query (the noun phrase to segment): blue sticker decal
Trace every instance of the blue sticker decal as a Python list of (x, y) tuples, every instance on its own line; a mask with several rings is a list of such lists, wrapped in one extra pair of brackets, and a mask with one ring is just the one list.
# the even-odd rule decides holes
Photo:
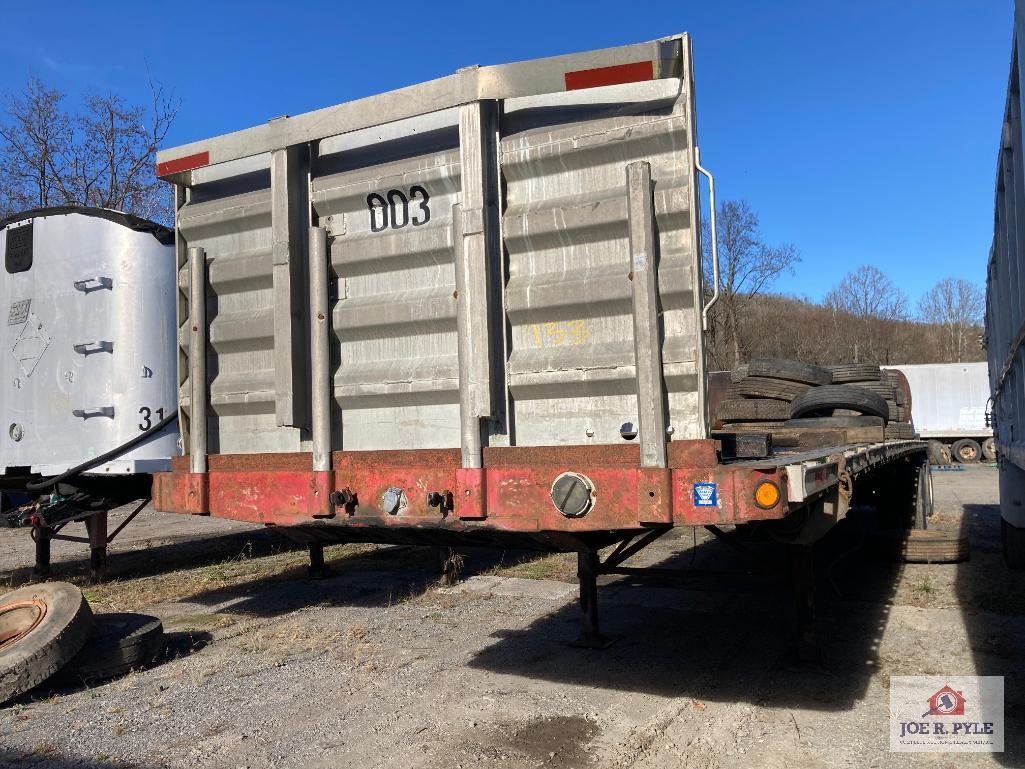
[(706, 482), (702, 483), (693, 483), (693, 502), (695, 507), (718, 507), (717, 490), (717, 484), (713, 482)]

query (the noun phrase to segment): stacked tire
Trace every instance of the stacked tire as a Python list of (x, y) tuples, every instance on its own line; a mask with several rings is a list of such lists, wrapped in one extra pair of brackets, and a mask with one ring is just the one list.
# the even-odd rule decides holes
[(738, 432), (747, 431), (770, 431), (782, 428), (791, 415), (791, 406), (794, 400), (812, 388), (829, 384), (831, 380), (829, 371), (821, 367), (789, 360), (755, 359), (731, 372), (731, 383), (727, 391), (725, 399), (718, 404), (716, 416), (726, 430)]
[(122, 675), (130, 670), (152, 663), (163, 649), (163, 629), (158, 618), (137, 614), (94, 614), (78, 587), (69, 583), (51, 582), (21, 588), (0, 597), (0, 705), (47, 681), (61, 685), (97, 682)]
[(877, 364), (836, 364), (828, 367), (836, 384), (844, 383), (873, 393), (883, 398), (886, 403), (886, 409), (884, 435), (887, 440), (910, 440), (916, 437), (911, 411), (911, 394), (906, 379), (897, 371), (882, 370)]

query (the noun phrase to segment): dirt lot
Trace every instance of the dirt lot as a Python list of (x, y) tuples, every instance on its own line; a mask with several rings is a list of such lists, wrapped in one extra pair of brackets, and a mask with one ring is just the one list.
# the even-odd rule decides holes
[[(1000, 561), (996, 470), (979, 467), (936, 475), (937, 524), (970, 532), (972, 560), (958, 566), (892, 566), (871, 552), (855, 524), (837, 532), (818, 549), (822, 664), (801, 666), (792, 657), (788, 619), (791, 604), (782, 579), (751, 572), (745, 557), (701, 533), (682, 532), (663, 539), (635, 560), (686, 570), (671, 583), (609, 578), (601, 592), (604, 628), (619, 640), (605, 652), (569, 648), (576, 629), (574, 562), (565, 556), (535, 559), (515, 553), (466, 552), (463, 580), (451, 587), (436, 582), (427, 550), (346, 545), (327, 551), (336, 576), (315, 582), (305, 579), (305, 557), (271, 532), (218, 521), (144, 513), (112, 552), (109, 583), (86, 590), (95, 610), (144, 609), (163, 618), (170, 646), (162, 663), (93, 689), (41, 689), (0, 710), (0, 766), (59, 767), (447, 767), (771, 767), (1025, 766), (1025, 578), (1007, 572)], [(888, 677), (913, 674), (1006, 675), (1007, 750), (1004, 754), (911, 755), (888, 752)], [(24, 531), (0, 531), (0, 585), (21, 584), (28, 576), (33, 551)], [(84, 579), (84, 545), (62, 544), (54, 547), (54, 567), (64, 578)]]

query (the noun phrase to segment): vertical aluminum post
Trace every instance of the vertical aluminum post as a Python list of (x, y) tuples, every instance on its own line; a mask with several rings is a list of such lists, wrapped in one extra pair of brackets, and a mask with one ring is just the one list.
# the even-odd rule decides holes
[(476, 376), (479, 370), (475, 363), (479, 359), (480, 345), (488, 342), (479, 338), (481, 320), (479, 312), (475, 312), (480, 298), (473, 293), (464, 237), (462, 206), (456, 203), (452, 208), (455, 261), (457, 316), (457, 346), (459, 366), (459, 390), (462, 468), (482, 468), (482, 444), (480, 412), (478, 394), (480, 383)]
[(626, 171), (629, 223), (629, 241), (632, 283), (634, 344), (637, 389), (638, 427), (642, 467), (666, 468), (665, 390), (662, 369), (662, 356), (659, 323), (660, 310), (659, 305), (657, 265), (658, 245), (656, 238), (650, 164), (644, 160), (628, 164)]
[(312, 433), (313, 471), (329, 471), (331, 467), (331, 401), (333, 389), (330, 373), (330, 337), (331, 319), (329, 305), (329, 277), (327, 231), (321, 227), (310, 227), (309, 267), (311, 334)]
[(192, 473), (207, 473), (207, 378), (206, 257), (205, 250), (200, 247), (189, 247), (190, 296), (189, 309), (190, 342), (189, 347), (189, 367), (191, 387), (190, 410), (190, 452)]

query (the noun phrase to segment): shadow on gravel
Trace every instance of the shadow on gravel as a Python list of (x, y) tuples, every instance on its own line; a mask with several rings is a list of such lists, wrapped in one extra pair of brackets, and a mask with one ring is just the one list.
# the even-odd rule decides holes
[[(378, 546), (371, 550), (353, 553), (342, 551), (341, 557), (332, 558), (330, 549), (325, 553), (331, 576), (311, 580), (306, 566), (295, 567), (280, 573), (235, 585), (200, 592), (185, 599), (190, 603), (255, 617), (270, 617), (312, 606), (382, 607), (414, 598), (443, 579), (438, 571), (434, 547), (400, 546)], [(469, 548), (459, 548), (464, 563), (461, 576), (471, 576), (540, 557), (536, 552)]]
[[(217, 563), (245, 551), (248, 557), (255, 558), (304, 549), (283, 537), (271, 528), (255, 528), (249, 531), (232, 532), (227, 534), (183, 537), (181, 540), (145, 548), (123, 551), (112, 549), (109, 554), (105, 576), (106, 580), (139, 578), (159, 575), (175, 571)], [(88, 549), (83, 545), (83, 558), (54, 562), (50, 579), (62, 580), (87, 576), (89, 572)], [(0, 584), (14, 588), (32, 581), (31, 566), (12, 570), (0, 570)], [(26, 542), (31, 546), (26, 530)]]
[(470, 666), (488, 671), (586, 686), (713, 701), (746, 702), (759, 706), (798, 707), (830, 711), (847, 710), (864, 697), (869, 681), (879, 668), (878, 648), (900, 569), (853, 547), (863, 543), (861, 521), (855, 513), (816, 546), (819, 640), (825, 657), (821, 664), (797, 664), (794, 653), (793, 606), (783, 548), (769, 543), (755, 546), (769, 565), (766, 571), (755, 570), (745, 556), (718, 540), (709, 540), (657, 563), (659, 569), (681, 570), (678, 579), (651, 587), (651, 580), (606, 578), (599, 597), (604, 632), (617, 639), (611, 647), (600, 652), (569, 647), (565, 643), (576, 636), (578, 609), (574, 602), (513, 634), (497, 633), (497, 642), (475, 655)]
[(33, 751), (19, 752), (0, 747), (0, 767), (18, 767), (22, 769), (81, 769), (85, 768), (94, 769), (162, 769), (165, 765), (94, 757), (85, 761), (80, 757), (62, 756), (55, 742), (40, 743)]
[[(1003, 563), (999, 504), (965, 504), (961, 532), (969, 536), (972, 550), (970, 560), (957, 566), (956, 590), (977, 675), (1004, 676), (1005, 708), (1005, 752), (993, 755), (1002, 765), (1016, 767), (1025, 766), (1025, 573), (1012, 571)], [(981, 467), (967, 472), (986, 472)]]

